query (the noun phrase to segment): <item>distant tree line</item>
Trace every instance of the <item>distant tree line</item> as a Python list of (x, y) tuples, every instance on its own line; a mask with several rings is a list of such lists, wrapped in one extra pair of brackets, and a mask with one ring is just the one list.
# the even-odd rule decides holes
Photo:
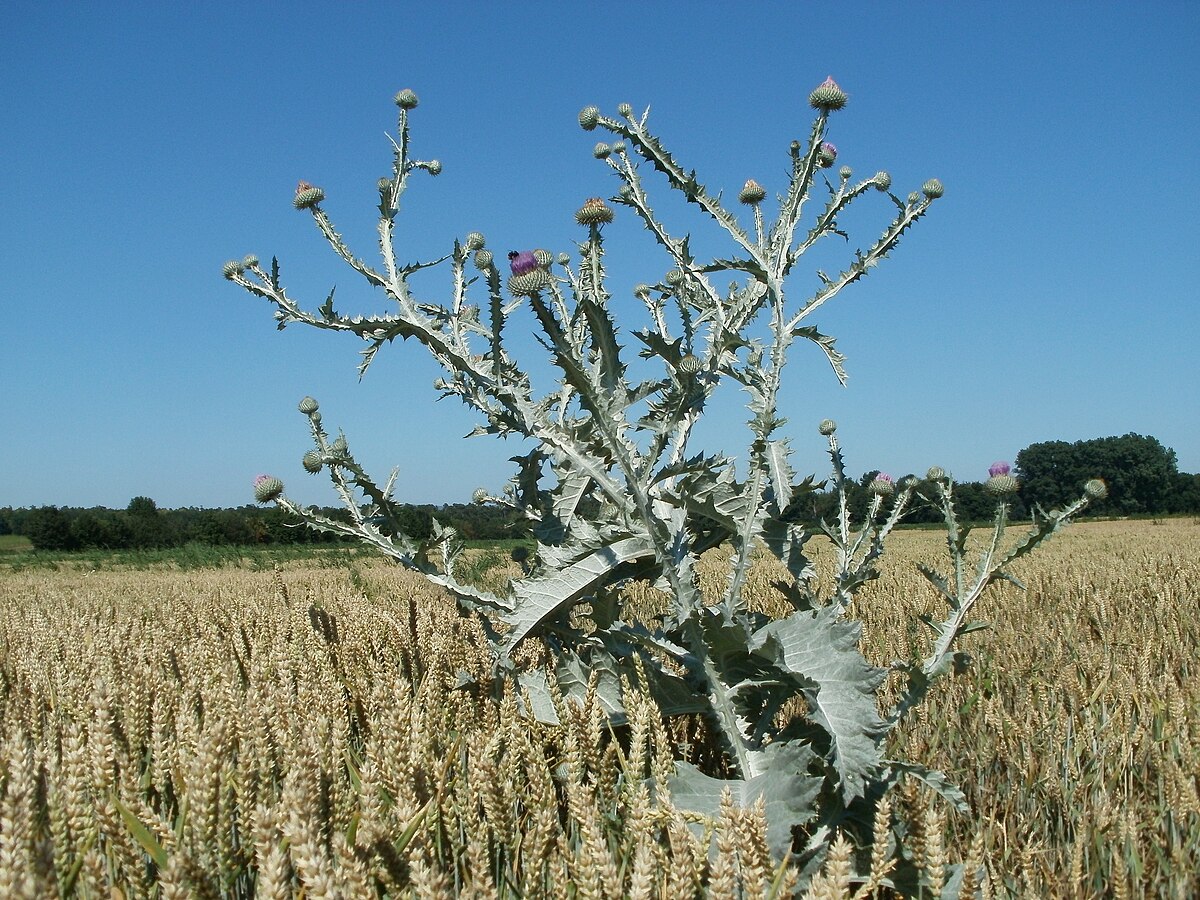
[[(35, 549), (61, 551), (96, 549), (120, 550), (173, 548), (187, 544), (233, 545), (337, 544), (346, 541), (338, 536), (296, 525), (288, 516), (273, 507), (246, 506), (227, 509), (160, 509), (152, 498), (135, 496), (124, 510), (46, 506), (37, 508), (0, 508), (0, 534), (14, 533), (28, 537)], [(454, 526), (468, 540), (510, 539), (526, 533), (511, 510), (475, 504), (409, 505), (403, 507), (400, 516), (405, 532), (419, 539), (430, 535), (434, 517), (442, 524)], [(349, 514), (342, 508), (326, 508), (321, 511), (330, 518), (347, 522)]]
[[(1016, 456), (1014, 471), (1021, 485), (1019, 493), (1011, 499), (1011, 518), (1028, 518), (1035, 506), (1047, 510), (1070, 503), (1081, 495), (1084, 483), (1093, 476), (1103, 478), (1110, 490), (1107, 499), (1090, 504), (1084, 514), (1090, 516), (1200, 514), (1200, 474), (1179, 473), (1175, 452), (1155, 439), (1133, 433), (1118, 437), (1108, 437), (1076, 442), (1053, 441), (1031, 444)], [(981, 522), (993, 519), (997, 500), (986, 492), (982, 481), (960, 481), (954, 485), (955, 509), (961, 521)], [(832, 523), (837, 514), (837, 496), (831, 491), (819, 491), (800, 501), (798, 515), (814, 515)], [(871, 499), (868, 486), (878, 473), (878, 469), (865, 473), (847, 492), (851, 515), (861, 520)], [(911, 523), (928, 523), (942, 520), (940, 511), (935, 505), (917, 501), (904, 521)]]
[[(100, 508), (0, 508), (0, 534), (16, 533), (28, 537), (36, 549), (68, 551), (83, 549), (159, 549), (194, 543), (214, 545), (317, 544), (339, 543), (338, 537), (298, 526), (275, 507), (246, 506), (230, 509), (160, 509), (150, 497), (134, 497), (123, 511)], [(1101, 516), (1200, 514), (1200, 474), (1179, 473), (1175, 452), (1152, 437), (1133, 434), (1074, 442), (1053, 441), (1031, 444), (1017, 455), (1014, 468), (1022, 488), (1012, 500), (1012, 518), (1025, 518), (1036, 505), (1048, 510), (1078, 498), (1088, 478), (1102, 477), (1109, 487), (1108, 499), (1089, 505), (1086, 515)], [(512, 511), (481, 504), (405, 505), (400, 515), (405, 532), (416, 538), (428, 537), (434, 516), (469, 540), (511, 539), (528, 533)], [(955, 483), (956, 510), (963, 521), (988, 521), (995, 514), (996, 500), (985, 491), (982, 480)], [(831, 522), (838, 513), (835, 493), (819, 490), (797, 501), (796, 515), (822, 517)], [(866, 472), (847, 492), (852, 513), (860, 521), (870, 501), (868, 486), (878, 471)], [(916, 523), (940, 521), (941, 514), (935, 505), (917, 502), (905, 521)], [(331, 518), (346, 521), (346, 510), (331, 507), (322, 511)]]

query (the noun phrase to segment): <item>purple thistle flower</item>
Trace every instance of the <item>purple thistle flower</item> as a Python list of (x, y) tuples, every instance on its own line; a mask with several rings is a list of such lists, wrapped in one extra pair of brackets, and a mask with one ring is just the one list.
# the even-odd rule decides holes
[(997, 461), (992, 464), (988, 470), (990, 478), (1009, 474), (1011, 468), (1008, 462), (1002, 461)]
[(836, 157), (837, 153), (837, 149), (835, 145), (830, 142), (823, 142), (820, 149), (824, 153), (831, 156)]
[(513, 275), (521, 275), (529, 273), (538, 267), (537, 259), (532, 251), (512, 251), (507, 254)]
[(887, 473), (879, 472), (875, 477), (876, 480), (882, 481), (890, 483), (894, 481), (891, 475)]

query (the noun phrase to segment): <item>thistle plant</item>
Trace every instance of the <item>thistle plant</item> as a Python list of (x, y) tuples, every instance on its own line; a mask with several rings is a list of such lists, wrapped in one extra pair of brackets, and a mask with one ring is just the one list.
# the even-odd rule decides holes
[[(963, 797), (937, 772), (883, 757), (883, 740), (940, 678), (966, 664), (958, 640), (982, 625), (970, 616), (982, 592), (997, 579), (1015, 581), (1006, 568), (1066, 523), (1102, 485), (1066, 509), (1038, 516), (1031, 531), (1014, 548), (1002, 549), (1013, 477), (992, 473), (997, 510), (993, 534), (972, 574), (968, 573), (967, 529), (955, 518), (952, 481), (938, 470), (925, 479), (876, 477), (864, 520), (852, 522), (836, 425), (827, 419), (817, 429), (827, 438), (838, 514), (832, 523), (804, 516), (811, 494), (826, 484), (795, 475), (781, 411), (782, 369), (795, 342), (814, 344), (845, 383), (844, 357), (810, 321), (816, 312), (876, 266), (944, 193), (936, 178), (902, 199), (885, 171), (855, 182), (847, 166), (828, 176), (840, 152), (829, 140), (830, 119), (848, 100), (831, 77), (808, 97), (816, 115), (805, 141), (793, 141), (773, 218), (764, 207), (768, 190), (751, 177), (735, 195), (743, 208), (731, 207), (674, 157), (627, 103), (612, 118), (589, 106), (578, 115), (582, 129), (610, 134), (592, 153), (621, 183), (612, 197), (586, 199), (574, 214), (582, 233), (573, 258), (541, 249), (493, 250), (482, 233), (469, 232), (437, 260), (401, 262), (393, 236), (399, 201), (414, 176), (441, 172), (441, 163), (413, 156), (409, 124), (418, 96), (401, 91), (391, 176), (378, 181), (380, 267), (371, 266), (350, 249), (330, 219), (323, 189), (301, 181), (294, 199), (340, 258), (395, 305), (387, 315), (353, 316), (334, 308), (333, 292), (312, 312), (301, 306), (284, 286), (276, 259), (266, 269), (255, 256), (225, 264), (224, 276), (274, 306), (279, 329), (293, 323), (354, 334), (367, 343), (359, 372), (365, 372), (379, 349), (398, 337), (421, 342), (445, 371), (436, 390), (459, 398), (481, 418), (476, 432), (532, 441), (507, 485), (476, 490), (475, 502), (508, 506), (526, 519), (537, 546), (505, 593), (482, 590), (461, 573), (462, 540), (438, 523), (423, 541), (404, 534), (393, 477), (381, 485), (360, 467), (343, 436), (331, 437), (312, 397), (300, 402), (315, 444), (302, 458), (306, 472), (327, 472), (350, 517), (340, 522), (289, 500), (274, 477), (256, 482), (256, 493), (312, 527), (356, 538), (450, 592), (465, 613), (478, 616), (490, 646), (494, 690), (516, 689), (529, 714), (555, 722), (554, 690), (569, 695), (598, 691), (615, 729), (623, 726), (626, 691), (648, 692), (665, 715), (703, 714), (723, 751), (724, 767), (706, 773), (682, 761), (667, 789), (675, 806), (717, 814), (724, 791), (746, 806), (764, 797), (774, 853), (800, 852), (817, 865), (837, 829), (870, 822), (872, 805), (904, 774), (919, 778), (958, 805)], [(886, 539), (913, 503), (929, 501), (944, 510), (952, 574), (923, 570), (945, 603), (945, 619), (929, 621), (934, 643), (927, 658), (895, 662), (905, 687), (893, 709), (881, 710), (878, 695), (889, 671), (869, 663), (858, 650), (861, 625), (849, 615), (857, 591), (875, 576)], [(639, 220), (666, 258), (666, 275), (633, 288), (646, 316), (632, 336), (640, 361), (634, 365), (619, 336), (604, 266), (604, 230), (619, 209)], [(785, 290), (800, 258), (826, 237), (842, 236), (838, 220), (853, 203), (877, 197), (891, 214), (880, 235), (833, 274), (817, 271), (817, 288), (794, 301)], [(722, 382), (734, 382), (749, 396), (749, 444), (738, 471), (732, 456), (692, 449), (695, 428)], [(651, 205), (651, 172), (684, 197), (730, 244), (728, 255), (703, 261), (693, 256), (689, 236), (672, 232)], [(746, 577), (763, 549), (781, 561), (788, 576), (776, 584), (793, 611), (775, 620), (748, 606)], [(560, 377), (541, 390), (508, 349), (506, 328), (534, 326)], [(648, 622), (631, 617), (622, 588), (641, 580), (665, 592), (665, 609)], [(718, 597), (702, 594), (695, 564), (709, 550), (727, 555), (727, 577)], [(805, 548), (816, 534), (830, 539), (837, 555), (832, 588), (822, 588)], [(420, 300), (409, 283), (414, 274), (435, 267), (449, 270), (445, 301)], [(517, 649), (536, 638), (551, 651), (552, 672), (522, 669)]]

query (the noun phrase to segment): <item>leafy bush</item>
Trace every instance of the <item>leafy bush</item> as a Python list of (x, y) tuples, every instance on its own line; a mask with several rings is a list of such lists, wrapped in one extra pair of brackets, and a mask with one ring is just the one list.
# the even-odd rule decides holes
[[(845, 105), (847, 95), (829, 78), (809, 96), (816, 115), (807, 139), (789, 147), (789, 179), (768, 222), (763, 186), (749, 179), (738, 194), (741, 214), (674, 157), (626, 103), (613, 118), (590, 106), (579, 113), (580, 126), (612, 135), (593, 152), (621, 182), (615, 197), (586, 199), (575, 214), (584, 234), (575, 260), (539, 249), (508, 252), (508, 277), (482, 234), (468, 233), (437, 261), (400, 263), (392, 236), (399, 200), (415, 173), (439, 173), (439, 162), (412, 157), (409, 126), (417, 95), (401, 91), (392, 176), (378, 182), (382, 268), (371, 267), (348, 247), (325, 210), (323, 189), (301, 181), (294, 198), (340, 258), (396, 304), (392, 315), (351, 316), (334, 309), (332, 294), (312, 313), (285, 290), (276, 259), (266, 268), (254, 256), (225, 264), (225, 277), (274, 305), (279, 328), (294, 323), (354, 334), (365, 340), (363, 371), (383, 345), (398, 337), (416, 339), (446, 371), (436, 388), (465, 402), (482, 417), (478, 432), (529, 439), (536, 443), (502, 491), (477, 490), (475, 501), (517, 509), (528, 520), (537, 548), (506, 592), (483, 591), (462, 571), (460, 536), (434, 520), (429, 538), (406, 536), (389, 482), (382, 487), (358, 465), (344, 437), (330, 438), (316, 400), (301, 401), (315, 445), (303, 458), (308, 472), (327, 471), (351, 518), (343, 523), (291, 502), (276, 477), (261, 476), (254, 491), (316, 528), (356, 537), (442, 587), (483, 623), (492, 655), (491, 685), (497, 692), (516, 684), (530, 714), (556, 722), (553, 687), (576, 698), (597, 691), (615, 727), (624, 721), (628, 689), (650, 693), (665, 715), (703, 714), (719, 739), (725, 762), (708, 772), (679, 761), (669, 792), (674, 806), (715, 814), (727, 792), (742, 806), (764, 799), (772, 850), (780, 857), (797, 850), (811, 873), (841, 828), (869, 840), (872, 808), (902, 775), (917, 777), (959, 806), (963, 796), (937, 772), (882, 756), (883, 739), (922, 699), (936, 680), (968, 663), (955, 646), (961, 636), (983, 626), (969, 617), (983, 590), (1008, 575), (1007, 564), (1036, 547), (1086, 504), (1087, 496), (1035, 521), (1031, 531), (1012, 548), (1002, 547), (1009, 501), (1018, 486), (1005, 464), (994, 466), (987, 487), (996, 508), (993, 532), (974, 568), (967, 567), (967, 530), (954, 515), (952, 480), (938, 469), (923, 479), (874, 475), (864, 516), (852, 517), (835, 423), (823, 421), (837, 501), (831, 520), (806, 521), (803, 499), (822, 485), (795, 477), (779, 411), (783, 368), (793, 343), (815, 344), (842, 381), (844, 357), (809, 320), (820, 308), (874, 268), (944, 192), (936, 178), (902, 198), (885, 171), (858, 181), (846, 166), (829, 175), (838, 154), (827, 135), (831, 114)], [(878, 695), (889, 671), (869, 664), (858, 649), (861, 625), (847, 615), (856, 591), (875, 576), (885, 540), (919, 494), (941, 506), (947, 532), (950, 573), (921, 569), (946, 603), (928, 656), (894, 663), (904, 682), (897, 703), (881, 713)], [(617, 206), (640, 219), (672, 267), (662, 279), (633, 288), (647, 313), (642, 328), (632, 332), (649, 378), (637, 379), (613, 318), (604, 265), (604, 229)], [(838, 219), (854, 202), (878, 196), (893, 213), (879, 237), (832, 275), (819, 271), (820, 288), (797, 304), (787, 298), (785, 283), (802, 256), (825, 237), (843, 234)], [(750, 440), (742, 478), (729, 455), (692, 452), (689, 442), (720, 383), (734, 382), (748, 395)], [(694, 258), (688, 236), (675, 236), (651, 207), (648, 167), (729, 238), (729, 255), (708, 260)], [(506, 345), (506, 328), (517, 315), (531, 318), (561, 377), (541, 393)], [(788, 575), (776, 585), (793, 612), (774, 621), (746, 603), (747, 574), (761, 547), (778, 557)], [(644, 580), (666, 593), (666, 610), (646, 622), (631, 617), (622, 587)], [(805, 545), (817, 533), (831, 540), (838, 555), (833, 589), (822, 596)], [(409, 278), (421, 270), (449, 267), (448, 300), (443, 305), (416, 299)], [(702, 593), (697, 573), (699, 556), (717, 548), (728, 557), (724, 586), (717, 598)], [(524, 669), (516, 651), (535, 637), (551, 650), (552, 672)]]

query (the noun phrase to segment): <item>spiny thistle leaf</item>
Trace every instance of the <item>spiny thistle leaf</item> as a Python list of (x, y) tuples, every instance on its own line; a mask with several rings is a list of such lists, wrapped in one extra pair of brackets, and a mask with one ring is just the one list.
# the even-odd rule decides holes
[(764, 452), (764, 458), (771, 480), (771, 486), (777, 511), (780, 513), (789, 506), (792, 500), (792, 485), (793, 473), (787, 459), (791, 452), (786, 439), (767, 441)]
[(505, 636), (501, 650), (509, 651), (558, 611), (588, 597), (601, 585), (607, 583), (612, 573), (624, 564), (654, 556), (654, 547), (648, 535), (632, 535), (608, 543), (569, 565), (514, 582), (512, 588), (515, 599), (514, 610), (503, 614), (503, 619), (511, 629)]
[[(722, 797), (725, 791), (730, 791), (734, 804), (743, 808), (750, 808), (761, 798), (765, 805), (768, 844), (777, 857), (783, 858), (791, 848), (794, 827), (811, 822), (817, 815), (816, 803), (824, 779), (806, 773), (816, 755), (806, 746), (769, 746), (758, 753), (756, 761), (762, 773), (749, 778), (729, 779), (712, 778), (687, 762), (676, 762), (676, 775), (669, 781), (670, 801), (678, 809), (696, 812), (714, 819), (719, 817)], [(698, 834), (703, 832), (702, 828), (694, 827)]]
[(863, 794), (869, 782), (877, 773), (880, 762), (878, 743), (886, 728), (876, 709), (875, 692), (885, 678), (886, 670), (871, 666), (857, 649), (862, 626), (857, 622), (839, 621), (837, 608), (830, 606), (811, 612), (796, 612), (784, 619), (770, 623), (751, 636), (750, 648), (808, 683), (802, 693), (809, 705), (809, 717), (826, 731), (830, 738), (830, 763), (838, 773), (838, 787), (846, 803)]
[(845, 356), (835, 349), (835, 339), (822, 334), (813, 326), (803, 326), (793, 330), (792, 335), (803, 337), (817, 344), (825, 354), (839, 381), (844, 386), (848, 380), (848, 376), (843, 366), (846, 360)]

